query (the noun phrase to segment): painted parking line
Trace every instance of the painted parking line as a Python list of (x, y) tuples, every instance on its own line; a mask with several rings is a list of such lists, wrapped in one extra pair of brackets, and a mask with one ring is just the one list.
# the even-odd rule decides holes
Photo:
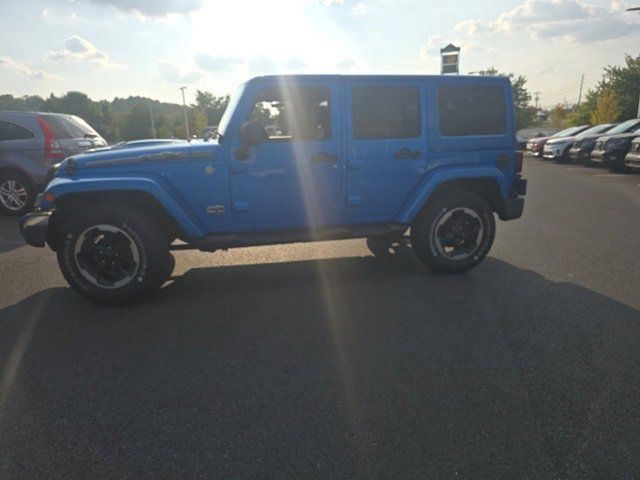
[(621, 174), (609, 173), (611, 174), (596, 174), (592, 176), (597, 177), (616, 177), (623, 178), (626, 176)]

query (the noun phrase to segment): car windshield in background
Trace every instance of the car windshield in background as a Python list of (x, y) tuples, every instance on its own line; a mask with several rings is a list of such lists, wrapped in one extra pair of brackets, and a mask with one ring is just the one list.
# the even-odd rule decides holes
[(555, 138), (564, 136), (566, 133), (572, 131), (576, 129), (576, 127), (572, 127), (565, 129), (555, 133), (551, 136)]
[(68, 139), (88, 137), (87, 138), (99, 137), (99, 134), (89, 125), (85, 121), (78, 117), (70, 115), (42, 115), (58, 139)]
[(633, 127), (634, 125), (638, 123), (639, 119), (632, 119), (624, 122), (615, 127), (606, 133), (612, 135), (621, 133), (625, 133), (628, 129)]
[(584, 127), (582, 126), (578, 126), (580, 127), (573, 127), (563, 131), (558, 134), (554, 136), (557, 137), (563, 138), (572, 136), (583, 129)]
[(599, 125), (592, 127), (577, 135), (577, 138), (583, 138), (589, 135), (591, 135), (605, 132), (609, 129), (611, 128), (611, 124), (602, 124), (604, 125)]

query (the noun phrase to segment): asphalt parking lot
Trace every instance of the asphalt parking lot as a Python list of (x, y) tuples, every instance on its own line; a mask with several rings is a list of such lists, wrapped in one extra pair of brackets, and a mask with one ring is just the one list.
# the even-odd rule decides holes
[(388, 262), (373, 258), (361, 240), (258, 248), (216, 253), (179, 252), (174, 279), (152, 298), (131, 307), (96, 307), (73, 293), (63, 282), (52, 252), (25, 247), (20, 241), (15, 220), (0, 216), (0, 478), (235, 479), (270, 478), (375, 479), (640, 479), (640, 176), (525, 159), (525, 174), (530, 183), (523, 220), (499, 224), (496, 244), (485, 264), (463, 276), (438, 276), (428, 273), (406, 250)]

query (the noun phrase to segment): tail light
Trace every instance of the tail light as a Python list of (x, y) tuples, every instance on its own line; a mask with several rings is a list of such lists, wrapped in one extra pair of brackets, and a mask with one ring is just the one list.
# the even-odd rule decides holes
[(41, 129), (45, 139), (44, 149), (45, 153), (45, 158), (49, 160), (60, 160), (64, 158), (64, 154), (60, 142), (48, 123), (41, 117), (37, 117), (37, 121)]
[(516, 172), (518, 173), (522, 172), (523, 166), (523, 152), (520, 151), (516, 153)]

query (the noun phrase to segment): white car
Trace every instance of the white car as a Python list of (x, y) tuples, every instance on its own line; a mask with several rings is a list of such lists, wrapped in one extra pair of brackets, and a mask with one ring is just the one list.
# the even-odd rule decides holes
[(579, 134), (585, 133), (595, 129), (604, 128), (600, 125), (593, 127), (586, 125), (582, 125), (569, 130), (563, 134), (552, 138), (547, 141), (544, 147), (543, 154), (543, 158), (558, 161), (569, 161), (569, 151), (571, 147), (576, 140)]

